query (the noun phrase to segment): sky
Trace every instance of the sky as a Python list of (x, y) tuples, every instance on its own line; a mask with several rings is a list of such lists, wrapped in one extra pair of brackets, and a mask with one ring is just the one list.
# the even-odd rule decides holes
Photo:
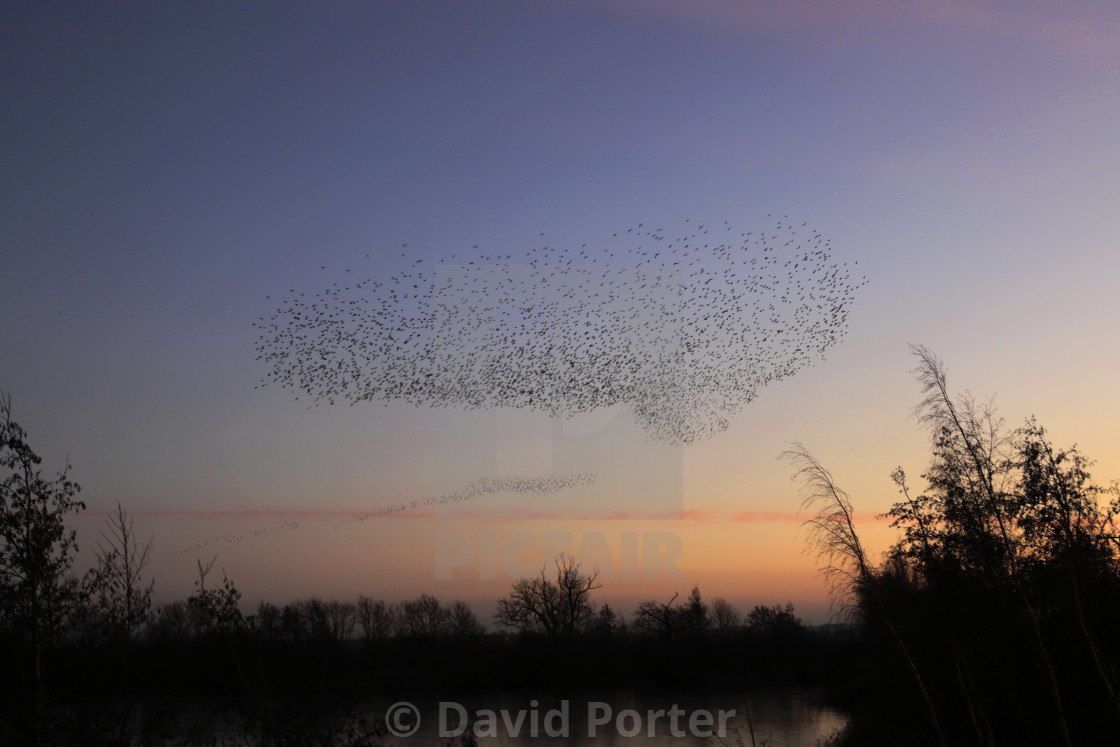
[[(0, 183), (0, 384), (49, 472), (68, 463), (89, 508), (73, 520), (86, 565), (107, 513), (118, 500), (156, 545), (151, 569), (161, 603), (189, 595), (198, 562), (216, 558), (253, 606), (309, 596), (466, 599), (486, 618), (520, 569), (534, 567), (555, 549), (595, 548), (604, 579), (597, 596), (629, 612), (642, 600), (700, 591), (745, 607), (791, 601), (813, 622), (828, 616), (825, 586), (806, 547), (798, 490), (780, 452), (800, 440), (851, 494), (868, 546), (883, 551), (893, 534), (877, 517), (897, 498), (889, 473), (900, 464), (920, 488), (929, 441), (910, 413), (921, 397), (907, 345), (925, 344), (945, 361), (952, 387), (995, 399), (1011, 426), (1035, 414), (1060, 446), (1078, 443), (1104, 484), (1120, 476), (1117, 283), (1120, 227), (1120, 9), (1112, 2), (974, 2), (566, 0), (545, 3), (481, 2), (198, 3), (6, 3), (0, 14)], [(385, 281), (421, 261), (608, 246), (614, 234), (641, 224), (680, 232), (704, 224), (760, 232), (782, 219), (828, 238), (832, 258), (867, 276), (847, 315), (846, 336), (797, 374), (761, 388), (720, 433), (683, 446), (650, 445), (624, 405), (559, 419), (510, 407), (468, 411), (396, 401), (314, 405), (269, 380), (254, 324), (273, 318), (283, 299), (357, 278)], [(596, 481), (543, 495), (471, 490), (482, 478), (560, 474), (595, 471)], [(643, 543), (674, 557), (678, 578), (631, 578)]]

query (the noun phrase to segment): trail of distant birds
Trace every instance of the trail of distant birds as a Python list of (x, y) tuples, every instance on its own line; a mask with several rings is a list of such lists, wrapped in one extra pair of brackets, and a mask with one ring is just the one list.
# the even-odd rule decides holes
[(236, 544), (245, 540), (275, 533), (294, 530), (300, 526), (300, 521), (287, 521), (277, 526), (241, 533), (218, 536), (211, 539), (197, 542), (175, 553), (181, 554), (212, 546), (224, 544)]
[[(410, 500), (406, 502), (388, 505), (344, 519), (342, 523), (360, 523), (373, 518), (394, 515), (421, 508), (457, 503), (474, 499), (487, 495), (510, 492), (530, 496), (544, 496), (566, 489), (592, 483), (597, 477), (589, 472), (569, 475), (549, 475), (533, 477), (515, 476), (490, 476), (477, 479), (456, 492)], [(224, 544), (238, 544), (246, 540), (279, 532), (292, 531), (300, 527), (301, 521), (286, 521), (280, 525), (248, 532), (224, 535), (197, 542), (175, 553), (181, 554)]]
[(846, 263), (832, 262), (829, 239), (785, 215), (766, 231), (737, 233), (728, 225), (687, 227), (677, 235), (640, 225), (612, 236), (607, 249), (539, 247), (518, 253), (418, 259), (397, 275), (332, 284), (318, 292), (291, 290), (270, 318), (259, 318), (257, 351), (269, 370), (260, 385), (276, 383), (319, 404), (401, 401), (416, 406), (451, 406), (465, 409), (522, 408), (564, 418), (618, 404), (626, 405), (652, 441), (688, 444), (726, 430), (731, 419), (768, 384), (787, 378), (817, 361), (846, 334), (848, 313), (865, 276), (855, 277)]
[(411, 500), (407, 502), (382, 507), (347, 520), (347, 523), (362, 522), (375, 517), (396, 514), (423, 507), (445, 505), (475, 499), (485, 495), (509, 492), (532, 496), (548, 495), (569, 488), (589, 484), (595, 481), (595, 475), (588, 473), (581, 474), (532, 477), (506, 477), (494, 476), (481, 478), (469, 484), (460, 491), (443, 495)]

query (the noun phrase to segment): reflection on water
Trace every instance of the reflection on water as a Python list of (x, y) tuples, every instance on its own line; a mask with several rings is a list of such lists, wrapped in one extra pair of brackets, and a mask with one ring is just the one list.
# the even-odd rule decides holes
[[(441, 744), (440, 726), (455, 731), (462, 725), (459, 709), (449, 703), (455, 703), (476, 718), (475, 727), (481, 734), (479, 743), (491, 745), (517, 745), (541, 741), (561, 745), (713, 745), (721, 717), (726, 727), (726, 743), (752, 745), (747, 713), (753, 725), (755, 745), (771, 747), (816, 747), (819, 740), (844, 727), (847, 717), (825, 703), (822, 691), (811, 689), (784, 689), (729, 692), (681, 693), (642, 691), (525, 694), (505, 692), (448, 696), (441, 707), (439, 698), (417, 698), (414, 702), (419, 711), (421, 723), (417, 733), (407, 738), (389, 739), (392, 744)], [(382, 718), (389, 703), (375, 705), (375, 714)], [(412, 725), (407, 716), (400, 723)]]

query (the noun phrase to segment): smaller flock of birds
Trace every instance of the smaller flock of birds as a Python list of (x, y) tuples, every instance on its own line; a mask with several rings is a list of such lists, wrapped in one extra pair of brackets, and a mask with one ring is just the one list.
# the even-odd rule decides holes
[(221, 536), (197, 542), (175, 553), (180, 554), (191, 552), (213, 545), (228, 544), (238, 544), (245, 540), (280, 532), (292, 531), (300, 526), (300, 521), (287, 521), (277, 526), (260, 529), (248, 532)]
[(736, 233), (726, 222), (718, 227), (687, 224), (677, 235), (641, 225), (613, 235), (605, 248), (544, 246), (507, 254), (415, 259), (408, 269), (388, 277), (370, 277), (313, 291), (292, 289), (270, 319), (259, 318), (258, 358), (269, 366), (263, 384), (274, 383), (319, 403), (379, 401), (469, 409), (522, 408), (564, 418), (618, 404), (626, 405), (652, 441), (688, 444), (727, 429), (730, 418), (755, 398), (761, 387), (791, 376), (817, 360), (845, 335), (849, 310), (866, 277), (854, 277), (846, 263), (832, 262), (829, 241), (804, 223), (794, 224), (786, 215), (767, 231)]
[[(548, 475), (535, 477), (515, 476), (490, 476), (477, 479), (456, 492), (443, 495), (413, 499), (406, 502), (388, 505), (345, 519), (342, 523), (354, 523), (363, 522), (372, 518), (394, 515), (421, 508), (462, 502), (493, 494), (510, 493), (536, 497), (548, 495), (570, 488), (593, 483), (596, 479), (595, 474), (581, 473), (570, 475)], [(221, 544), (238, 544), (245, 540), (280, 532), (292, 531), (300, 527), (301, 521), (286, 521), (281, 525), (238, 534), (225, 535), (197, 542), (174, 554), (182, 554)]]
[(589, 484), (595, 481), (595, 475), (588, 473), (571, 475), (551, 475), (535, 477), (508, 477), (494, 476), (484, 477), (472, 482), (457, 492), (443, 495), (411, 500), (407, 502), (387, 506), (365, 513), (347, 522), (362, 522), (374, 517), (396, 514), (415, 509), (461, 502), (475, 499), (485, 495), (504, 493), (514, 493), (531, 496), (544, 496), (569, 488)]

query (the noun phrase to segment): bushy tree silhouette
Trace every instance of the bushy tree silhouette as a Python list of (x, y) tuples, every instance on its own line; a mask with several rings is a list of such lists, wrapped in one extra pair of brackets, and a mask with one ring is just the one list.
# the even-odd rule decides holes
[(787, 602), (786, 606), (776, 605), (769, 606), (761, 605), (756, 606), (747, 614), (747, 625), (753, 631), (764, 635), (777, 636), (786, 636), (799, 634), (804, 632), (804, 625), (795, 612), (792, 602)]
[(81, 488), (68, 477), (69, 464), (53, 479), (44, 478), (39, 468), (42, 459), (28, 444), (26, 431), (12, 419), (11, 394), (0, 390), (0, 551), (0, 618), (26, 640), (28, 684), (32, 699), (32, 742), (38, 742), (43, 705), (43, 656), (67, 619), (86, 597), (86, 585), (70, 574), (77, 548), (75, 531), (66, 525), (67, 516), (85, 509), (85, 504), (76, 498)]
[(983, 745), (1014, 743), (1082, 744), (1120, 728), (1120, 701), (1117, 696), (1117, 665), (1120, 660), (1120, 569), (1116, 490), (1094, 485), (1088, 471), (1090, 464), (1076, 448), (1056, 449), (1033, 418), (1017, 429), (1008, 428), (991, 402), (951, 393), (944, 365), (928, 348), (913, 346), (923, 398), (915, 412), (931, 437), (931, 460), (923, 476), (927, 489), (913, 492), (901, 467), (891, 475), (901, 497), (886, 515), (902, 534), (880, 563), (870, 561), (856, 532), (851, 501), (821, 464), (799, 445), (786, 454), (797, 466), (815, 515), (809, 520), (811, 542), (820, 553), (838, 596), (863, 623), (884, 683), (908, 672), (916, 686), (909, 705), (903, 690), (879, 691), (880, 700), (927, 715), (934, 741), (944, 744)]
[(203, 622), (205, 632), (228, 634), (246, 627), (246, 622), (241, 613), (239, 605), (241, 593), (222, 568), (223, 578), (221, 584), (207, 586), (206, 579), (211, 572), (217, 559), (216, 555), (205, 567), (201, 561), (197, 561), (199, 574), (199, 579), (194, 582), (196, 587), (188, 602)]

